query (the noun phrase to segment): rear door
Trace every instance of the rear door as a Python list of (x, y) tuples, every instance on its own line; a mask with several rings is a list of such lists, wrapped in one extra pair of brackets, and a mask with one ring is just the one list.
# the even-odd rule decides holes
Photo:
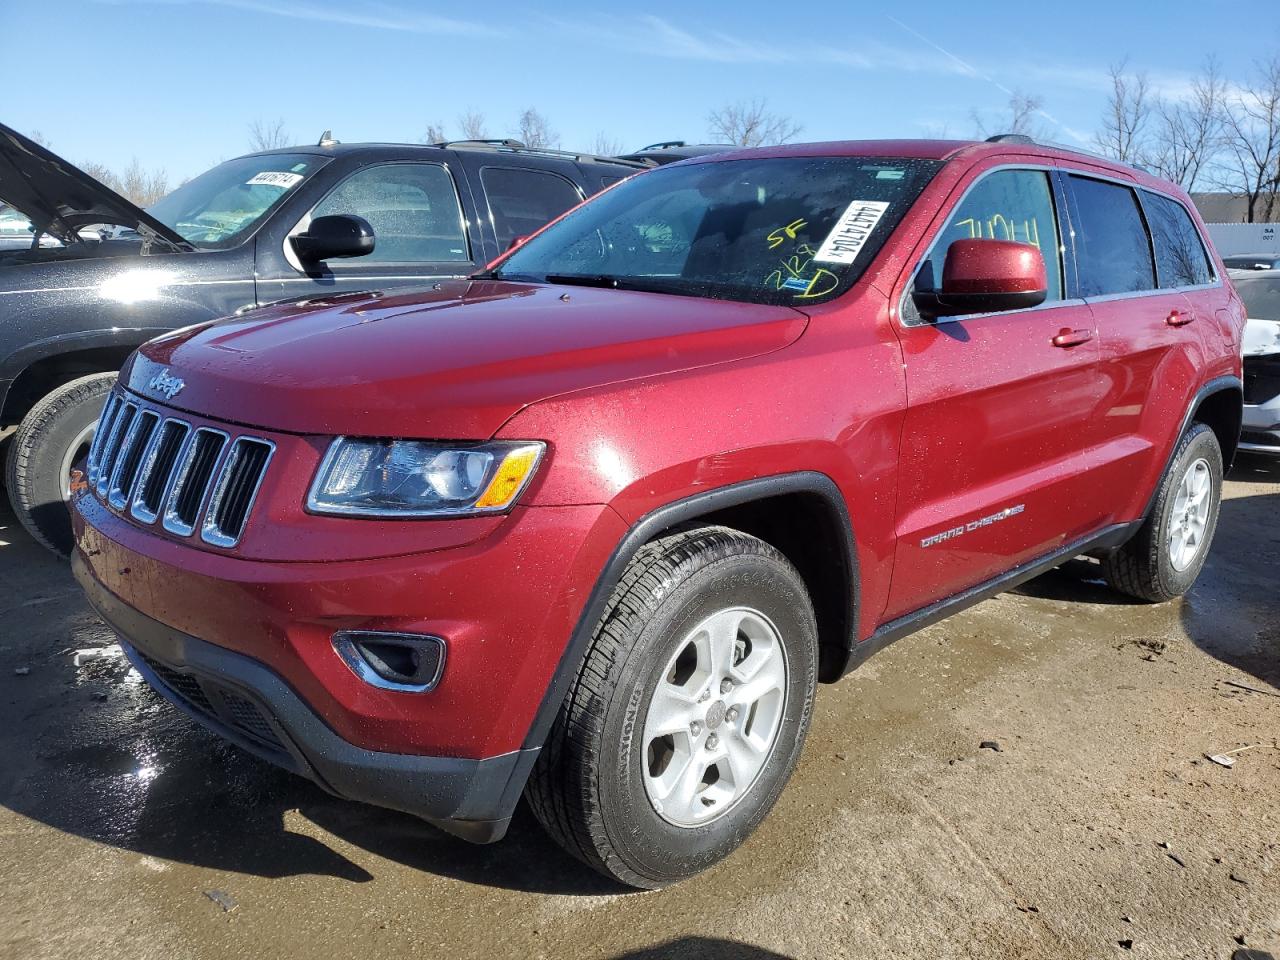
[(468, 157), (469, 171), (477, 188), (481, 224), (490, 259), (507, 250), (516, 238), (529, 235), (583, 200), (586, 194), (581, 184), (572, 178), (581, 174), (570, 164), (556, 164), (557, 169), (539, 164), (538, 159), (520, 157), (518, 161), (505, 155), (477, 155)]
[[(1092, 317), (1084, 302), (1070, 297), (1059, 219), (1061, 200), (1052, 171), (1041, 168), (1001, 166), (993, 160), (970, 177), (906, 290), (900, 334), (905, 358), (908, 402), (900, 459), (896, 557), (887, 620), (978, 584), (1095, 530), (1103, 509), (1089, 472), (1088, 450), (1097, 441), (1096, 421), (1103, 397)], [(973, 237), (1021, 241), (1040, 247), (1049, 279), (1048, 299), (1038, 308), (923, 322), (911, 306), (910, 289), (937, 289), (947, 248), (954, 240)], [(1065, 331), (1074, 332), (1059, 347), (1054, 340)]]
[[(1215, 318), (1197, 316), (1201, 307), (1186, 294), (1197, 284), (1182, 284), (1180, 274), (1199, 278), (1206, 268), (1176, 261), (1193, 252), (1170, 249), (1168, 230), (1177, 227), (1168, 209), (1148, 200), (1132, 184), (1072, 170), (1062, 176), (1070, 204), (1079, 289), (1091, 309), (1099, 332), (1100, 366), (1107, 397), (1099, 424), (1103, 433), (1097, 453), (1097, 482), (1116, 492), (1109, 520), (1131, 521), (1134, 502), (1144, 503), (1169, 453), (1169, 447), (1198, 384), (1203, 356), (1202, 332)], [(1147, 216), (1152, 216), (1160, 243), (1160, 273)]]
[(259, 250), (259, 302), (318, 293), (341, 293), (372, 289), (384, 290), (420, 286), (435, 280), (469, 275), (484, 260), (464, 207), (455, 174), (448, 163), (430, 161), (390, 161), (364, 164), (342, 178), (289, 228), (288, 237), (303, 231), (314, 217), (347, 213), (361, 216), (373, 226), (376, 247), (370, 255), (303, 266), (294, 253), (287, 237)]

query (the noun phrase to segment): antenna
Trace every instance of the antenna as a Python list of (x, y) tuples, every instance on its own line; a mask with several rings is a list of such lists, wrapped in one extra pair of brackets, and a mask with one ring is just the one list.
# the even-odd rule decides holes
[(337, 145), (341, 142), (333, 137), (331, 130), (326, 129), (322, 134), (316, 146), (326, 147), (329, 146)]

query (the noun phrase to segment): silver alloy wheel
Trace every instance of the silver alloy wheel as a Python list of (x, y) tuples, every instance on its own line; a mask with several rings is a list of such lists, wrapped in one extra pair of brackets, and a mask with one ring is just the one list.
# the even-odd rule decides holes
[(69, 502), (71, 494), (71, 471), (75, 462), (87, 452), (96, 429), (96, 420), (82, 431), (68, 446), (63, 456), (60, 467), (61, 491), (64, 502)]
[(699, 623), (676, 647), (652, 695), (643, 731), (642, 770), (646, 793), (656, 812), (672, 825), (690, 828), (710, 823), (727, 813), (748, 794), (772, 753), (786, 708), (788, 667), (786, 653), (778, 629), (758, 610), (740, 607), (718, 611)]
[(1193, 462), (1183, 475), (1174, 498), (1168, 525), (1168, 553), (1172, 566), (1180, 572), (1188, 568), (1196, 558), (1202, 547), (1212, 504), (1212, 475), (1208, 461), (1201, 457)]

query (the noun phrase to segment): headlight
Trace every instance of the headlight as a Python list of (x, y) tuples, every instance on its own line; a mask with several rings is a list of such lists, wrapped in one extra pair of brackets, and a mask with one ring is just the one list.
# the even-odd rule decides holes
[(423, 517), (470, 515), (501, 512), (510, 507), (530, 480), (546, 447), (542, 442), (492, 442), (474, 445), (450, 444), (410, 440), (374, 440), (339, 437), (330, 445), (308, 496), (307, 507), (311, 512), (372, 517), (384, 516)]

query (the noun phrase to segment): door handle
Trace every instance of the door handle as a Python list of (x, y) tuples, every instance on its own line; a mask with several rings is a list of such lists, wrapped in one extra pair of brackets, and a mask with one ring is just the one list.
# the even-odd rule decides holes
[(1188, 324), (1195, 320), (1195, 314), (1175, 309), (1166, 317), (1166, 323), (1171, 326), (1176, 327), (1180, 327)]
[(1052, 338), (1052, 344), (1056, 347), (1067, 348), (1085, 343), (1093, 339), (1093, 331), (1088, 329), (1076, 329), (1064, 328)]

